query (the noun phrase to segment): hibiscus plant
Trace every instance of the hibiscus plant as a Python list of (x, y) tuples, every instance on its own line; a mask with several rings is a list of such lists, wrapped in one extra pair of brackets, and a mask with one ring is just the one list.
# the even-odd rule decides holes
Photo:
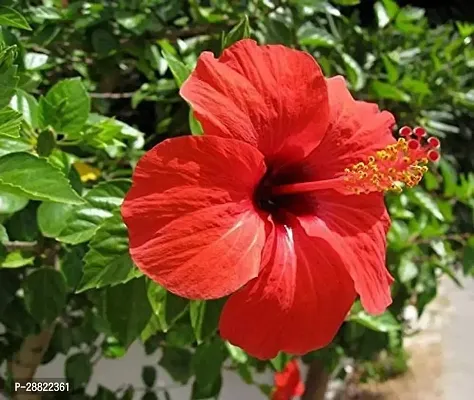
[[(460, 275), (474, 275), (474, 173), (469, 147), (473, 132), (469, 124), (474, 112), (473, 79), (474, 51), (469, 45), (474, 25), (465, 22), (433, 26), (422, 9), (398, 6), (394, 0), (377, 1), (373, 22), (360, 26), (360, 2), (294, 1), (118, 1), (0, 1), (0, 390), (14, 397), (14, 381), (34, 379), (42, 365), (64, 357), (64, 376), (70, 384), (69, 393), (55, 393), (52, 398), (173, 399), (173, 390), (157, 379), (164, 370), (179, 385), (191, 384), (191, 399), (219, 398), (223, 370), (230, 370), (274, 400), (321, 399), (330, 379), (381, 380), (405, 371), (408, 363), (403, 340), (437, 294), (438, 282), (445, 276), (461, 286)], [(142, 368), (142, 387), (87, 388), (100, 359), (120, 359), (135, 341), (156, 357), (154, 364)], [(260, 372), (273, 371), (274, 384), (260, 380)], [(299, 369), (302, 364), (308, 365), (306, 378)]]

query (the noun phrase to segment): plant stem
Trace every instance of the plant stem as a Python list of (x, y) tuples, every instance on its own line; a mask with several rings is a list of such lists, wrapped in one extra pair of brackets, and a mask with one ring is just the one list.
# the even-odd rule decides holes
[(317, 359), (310, 364), (306, 379), (305, 385), (306, 389), (301, 399), (304, 400), (324, 400), (327, 389), (329, 382), (330, 375), (324, 366), (321, 360)]
[[(54, 331), (54, 323), (45, 328), (38, 334), (33, 334), (26, 337), (21, 346), (19, 351), (15, 355), (10, 364), (10, 368), (13, 381), (27, 381), (33, 379), (37, 369), (48, 347)], [(17, 393), (13, 398), (17, 400), (34, 400), (41, 399), (41, 395)]]

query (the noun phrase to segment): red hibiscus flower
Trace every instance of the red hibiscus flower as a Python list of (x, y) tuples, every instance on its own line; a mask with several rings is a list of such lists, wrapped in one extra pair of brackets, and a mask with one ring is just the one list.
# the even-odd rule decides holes
[(274, 376), (274, 382), (275, 386), (271, 398), (273, 400), (291, 400), (296, 396), (300, 396), (304, 393), (305, 387), (303, 382), (301, 379), (301, 375), (299, 367), (298, 362), (294, 359), (287, 363), (287, 364), (282, 372), (276, 372)]
[(149, 277), (177, 295), (192, 299), (212, 299), (231, 295), (224, 307), (219, 328), (221, 336), (255, 356), (265, 360), (281, 351), (299, 355), (324, 346), (332, 340), (358, 294), (365, 309), (373, 314), (382, 313), (391, 302), (390, 286), (392, 279), (385, 266), (386, 235), (390, 222), (384, 203), (383, 192), (417, 184), (426, 168), (423, 164), (427, 158), (437, 160), (437, 139), (432, 138), (424, 145), (423, 131), (404, 128), (402, 132), (406, 137), (396, 141), (391, 134), (394, 117), (373, 104), (353, 100), (342, 77), (326, 79), (310, 54), (280, 46), (258, 46), (253, 40), (243, 40), (224, 51), (219, 60), (207, 51), (200, 56), (195, 70), (182, 87), (181, 94), (192, 106), (205, 131), (202, 137), (187, 136), (165, 140), (144, 155), (134, 171), (133, 184), (122, 205), (122, 214), (129, 231), (130, 253), (137, 266)]

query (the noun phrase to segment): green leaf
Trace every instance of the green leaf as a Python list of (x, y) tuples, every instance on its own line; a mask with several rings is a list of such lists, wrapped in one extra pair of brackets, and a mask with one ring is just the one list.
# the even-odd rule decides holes
[(251, 33), (248, 15), (244, 15), (241, 19), (238, 24), (231, 29), (228, 34), (223, 34), (222, 39), (221, 48), (224, 49), (230, 46), (236, 42), (242, 39), (251, 37), (250, 36)]
[(397, 66), (392, 61), (389, 56), (383, 55), (382, 56), (382, 60), (384, 64), (387, 74), (389, 82), (392, 84), (398, 81), (399, 77), (399, 72)]
[(39, 323), (44, 324), (52, 323), (59, 315), (62, 311), (66, 303), (66, 283), (62, 274), (54, 269), (48, 268), (41, 268), (33, 272), (27, 276), (23, 284), (25, 304), (32, 317)]
[(0, 109), (8, 105), (11, 99), (15, 92), (16, 87), (19, 79), (17, 75), (17, 67), (13, 63), (16, 56), (16, 46), (11, 46), (0, 51)]
[(5, 227), (4, 226), (0, 224), (0, 243), (3, 243), (9, 240), (8, 234)]
[(336, 38), (324, 29), (315, 27), (312, 23), (308, 22), (300, 27), (297, 32), (297, 36), (300, 44), (306, 46), (310, 46), (328, 48), (332, 48), (336, 46), (337, 42)]
[(28, 153), (12, 153), (0, 157), (0, 190), (6, 192), (25, 197), (33, 200), (48, 201), (71, 204), (83, 204), (82, 200), (72, 188), (64, 175), (45, 160), (34, 156)]
[(77, 291), (79, 292), (93, 288), (99, 288), (108, 285), (114, 285), (126, 282), (141, 275), (141, 273), (134, 265), (130, 257), (128, 248), (129, 244), (128, 240), (127, 229), (118, 213), (104, 221), (93, 237), (89, 244), (89, 250), (84, 259), (84, 269), (83, 276)]
[(174, 380), (182, 384), (186, 384), (189, 380), (192, 374), (191, 365), (192, 354), (188, 350), (177, 348), (167, 347), (163, 348), (162, 356), (158, 364), (163, 367)]
[(2, 261), (0, 266), (3, 268), (18, 268), (33, 264), (35, 258), (34, 256), (24, 257), (21, 251), (12, 251), (14, 252), (9, 252), (4, 260)]
[(25, 67), (28, 70), (33, 70), (38, 69), (42, 67), (47, 63), (48, 59), (48, 55), (46, 54), (40, 53), (30, 52), (25, 55), (24, 61)]
[(375, 81), (371, 83), (371, 89), (378, 98), (387, 99), (403, 102), (410, 102), (411, 98), (408, 94), (393, 86), (391, 84), (380, 81)]
[(82, 129), (87, 121), (90, 109), (90, 100), (86, 90), (80, 79), (74, 78), (61, 81), (53, 86), (48, 92), (45, 97), (42, 97), (39, 102), (39, 115), (40, 125), (44, 128), (50, 126), (57, 132), (71, 135), (78, 134)]
[(334, 2), (335, 3), (344, 6), (351, 6), (358, 5), (360, 2), (360, 0), (333, 0)]
[(413, 197), (421, 207), (431, 214), (440, 221), (444, 221), (444, 217), (439, 208), (435, 200), (429, 194), (422, 190), (416, 189), (413, 192)]
[(58, 237), (60, 233), (67, 225), (67, 218), (75, 207), (71, 204), (64, 204), (47, 202), (43, 202), (38, 208), (37, 219), (38, 225), (41, 232), (44, 236), (53, 238)]
[(13, 214), (25, 208), (28, 203), (28, 199), (8, 193), (0, 192), (0, 214)]
[(23, 119), (21, 114), (10, 108), (7, 107), (0, 110), (0, 135), (16, 138), (20, 136), (19, 136), (21, 125)]
[(33, 145), (25, 139), (20, 137), (18, 138), (14, 138), (4, 137), (0, 136), (0, 157), (4, 156), (8, 154), (29, 151), (33, 149)]
[(94, 49), (98, 54), (98, 55), (103, 57), (109, 55), (116, 50), (119, 46), (117, 39), (108, 31), (104, 29), (96, 29), (92, 34), (92, 44)]
[(194, 331), (197, 342), (200, 343), (205, 339), (211, 336), (216, 332), (221, 311), (225, 301), (225, 299), (218, 299), (216, 300), (202, 301), (198, 300), (190, 302), (190, 315), (191, 325)]
[(148, 287), (147, 294), (154, 313), (159, 318), (162, 329), (166, 332), (175, 324), (178, 319), (182, 317), (189, 307), (189, 300), (185, 299), (166, 291), (166, 289), (152, 281), (150, 281)]
[(212, 386), (202, 386), (198, 381), (194, 381), (193, 383), (191, 397), (192, 400), (218, 400), (219, 396), (222, 386), (222, 377), (220, 373), (218, 377), (214, 382)]
[(82, 277), (84, 260), (83, 259), (85, 252), (84, 246), (76, 246), (69, 249), (68, 250), (61, 263), (61, 270), (65, 277), (69, 288), (74, 291), (79, 283)]
[(15, 94), (10, 102), (10, 107), (22, 114), (23, 118), (31, 127), (36, 128), (38, 127), (38, 104), (36, 100), (33, 96), (22, 90), (17, 88)]
[[(197, 348), (193, 356), (191, 365), (195, 376), (195, 383), (201, 394), (206, 393), (207, 397), (196, 396), (194, 389), (193, 398), (209, 398), (209, 396), (214, 396), (218, 394), (220, 390), (220, 383), (216, 388), (216, 384), (221, 378), (221, 371), (222, 365), (225, 359), (225, 355), (223, 343), (220, 339), (215, 338), (214, 340), (200, 344)], [(206, 368), (202, 368), (205, 364)]]
[(474, 276), (474, 237), (471, 237), (468, 241), (464, 248), (463, 252), (462, 257), (463, 272), (467, 275), (469, 275)]
[(378, 1), (374, 4), (374, 8), (379, 28), (383, 28), (389, 24), (390, 22), (390, 18), (384, 5), (379, 1)]
[(141, 341), (144, 343), (148, 341), (148, 339), (149, 339), (157, 333), (163, 330), (159, 319), (157, 315), (153, 314), (147, 324), (143, 331), (141, 332), (140, 337)]
[(30, 26), (24, 17), (18, 12), (10, 7), (0, 6), (0, 25), (7, 26), (27, 30), (31, 30)]
[(56, 146), (56, 140), (54, 134), (49, 130), (43, 130), (39, 135), (37, 141), (36, 149), (39, 156), (44, 157), (48, 157), (52, 152)]
[(277, 355), (277, 356), (270, 360), (271, 363), (275, 370), (280, 372), (283, 371), (288, 362), (291, 360), (291, 356), (285, 353), (281, 352)]
[(143, 381), (147, 387), (151, 387), (155, 384), (156, 378), (156, 368), (153, 366), (143, 366), (141, 375)]
[(410, 257), (403, 257), (398, 269), (398, 273), (400, 282), (405, 283), (409, 282), (415, 278), (418, 274), (418, 268), (416, 264), (414, 263)]
[(233, 360), (240, 364), (244, 364), (247, 363), (248, 359), (248, 354), (239, 347), (232, 345), (230, 342), (226, 341), (225, 344), (230, 355)]
[(192, 109), (190, 109), (189, 114), (189, 124), (191, 132), (194, 135), (202, 135), (203, 133), (203, 129), (200, 123), (195, 117)]
[(346, 53), (342, 53), (341, 56), (346, 68), (347, 77), (353, 89), (357, 91), (361, 90), (365, 86), (366, 80), (365, 74), (361, 67), (356, 60)]
[(106, 295), (106, 316), (112, 332), (121, 343), (127, 348), (133, 341), (137, 339), (142, 331), (146, 326), (152, 314), (152, 309), (148, 300), (146, 289), (146, 282), (144, 278), (138, 278), (123, 284), (107, 288)]
[(65, 220), (65, 227), (56, 238), (60, 241), (71, 244), (76, 244), (84, 242), (92, 238), (104, 220), (111, 217), (114, 211), (118, 209), (123, 201), (123, 199), (130, 186), (130, 181), (126, 180), (113, 180), (107, 182), (98, 184), (87, 193), (84, 197), (86, 203), (73, 209)]
[(162, 54), (168, 65), (178, 86), (180, 88), (186, 79), (187, 79), (191, 72), (189, 68), (181, 61), (175, 56), (163, 48), (162, 50)]
[(377, 332), (388, 332), (395, 331), (401, 329), (400, 325), (393, 315), (388, 311), (383, 314), (379, 316), (375, 316), (367, 314), (363, 310), (357, 313), (349, 316), (348, 320), (357, 323)]
[(68, 357), (65, 363), (65, 375), (67, 379), (71, 384), (72, 388), (76, 389), (82, 387), (86, 386), (89, 382), (93, 369), (91, 362), (88, 356), (84, 353), (77, 353)]

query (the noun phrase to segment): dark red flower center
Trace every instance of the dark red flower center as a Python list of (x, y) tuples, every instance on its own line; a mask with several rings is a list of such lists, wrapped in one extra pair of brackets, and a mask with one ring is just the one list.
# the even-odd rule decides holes
[(254, 203), (258, 209), (271, 215), (275, 222), (288, 223), (288, 213), (295, 215), (301, 215), (314, 214), (317, 204), (314, 192), (311, 192), (283, 194), (275, 193), (275, 188), (284, 185), (289, 185), (311, 181), (310, 177), (304, 172), (304, 168), (300, 166), (293, 166), (292, 168), (278, 169), (268, 167), (267, 172), (257, 186), (254, 192)]

